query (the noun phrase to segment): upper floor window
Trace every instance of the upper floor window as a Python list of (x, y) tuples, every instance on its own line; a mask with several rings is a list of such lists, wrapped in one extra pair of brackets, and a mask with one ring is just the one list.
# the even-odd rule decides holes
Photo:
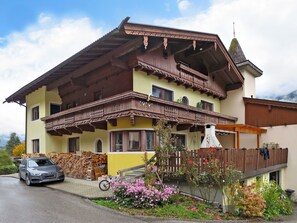
[(79, 137), (72, 137), (74, 138), (69, 138), (68, 141), (68, 149), (69, 153), (74, 153), (80, 150), (79, 147)]
[(206, 110), (213, 111), (213, 103), (210, 103), (202, 100), (201, 102), (202, 106), (202, 108)]
[(173, 91), (172, 91), (165, 89), (155, 86), (152, 86), (152, 94), (153, 96), (161, 98), (167, 100), (172, 101), (173, 99)]
[(32, 149), (33, 153), (39, 153), (40, 152), (39, 139), (35, 139), (33, 140), (32, 141)]
[(40, 119), (39, 118), (39, 106), (35, 106), (37, 107), (33, 107), (32, 110), (32, 121)]
[(52, 104), (51, 102), (50, 107), (50, 115), (52, 115), (60, 112), (61, 110), (61, 106), (58, 104)]

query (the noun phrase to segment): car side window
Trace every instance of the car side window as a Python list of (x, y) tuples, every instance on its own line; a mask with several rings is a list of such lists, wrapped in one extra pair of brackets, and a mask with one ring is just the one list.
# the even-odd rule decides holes
[(22, 165), (26, 165), (27, 161), (27, 159), (26, 161), (25, 159), (21, 161), (21, 163)]

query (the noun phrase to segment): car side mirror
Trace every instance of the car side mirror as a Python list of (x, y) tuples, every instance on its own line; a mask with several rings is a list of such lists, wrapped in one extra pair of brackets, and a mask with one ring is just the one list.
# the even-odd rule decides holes
[(24, 168), (26, 166), (24, 164), (20, 164), (19, 167), (20, 168)]

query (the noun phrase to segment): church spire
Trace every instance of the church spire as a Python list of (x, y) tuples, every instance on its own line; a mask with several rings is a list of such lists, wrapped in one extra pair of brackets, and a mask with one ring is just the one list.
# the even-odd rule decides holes
[(246, 58), (238, 41), (235, 36), (235, 24), (233, 21), (233, 34), (234, 38), (232, 40), (228, 52), (229, 50), (229, 53), (236, 64), (241, 62), (246, 61)]

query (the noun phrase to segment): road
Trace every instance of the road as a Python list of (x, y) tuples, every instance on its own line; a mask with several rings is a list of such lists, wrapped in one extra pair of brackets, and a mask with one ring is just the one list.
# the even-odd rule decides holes
[(54, 190), (41, 186), (35, 186), (29, 187), (17, 179), (8, 177), (0, 177), (0, 223), (12, 223), (10, 222), (18, 223), (20, 222), (25, 223), (41, 223), (68, 223), (83, 223), (81, 222), (92, 223), (94, 222), (99, 223), (110, 223), (119, 222), (123, 223), (140, 222), (149, 222), (144, 219), (138, 219), (113, 212), (93, 205), (88, 201), (79, 197)]
[[(0, 176), (0, 223), (41, 223), (94, 223), (113, 223), (117, 222), (122, 223), (142, 223), (146, 222), (153, 223), (184, 223), (188, 221), (168, 220), (162, 220), (154, 218), (140, 218), (124, 215), (106, 208), (96, 205), (85, 199), (72, 195), (42, 186), (33, 186), (29, 187), (25, 185), (25, 183), (15, 178)], [(283, 217), (277, 221), (279, 222), (288, 222), (297, 223), (297, 205), (294, 205), (295, 215)], [(235, 221), (220, 221), (220, 223), (226, 222), (230, 223)], [(249, 221), (241, 221), (245, 223)], [(206, 221), (209, 223), (213, 221)]]

